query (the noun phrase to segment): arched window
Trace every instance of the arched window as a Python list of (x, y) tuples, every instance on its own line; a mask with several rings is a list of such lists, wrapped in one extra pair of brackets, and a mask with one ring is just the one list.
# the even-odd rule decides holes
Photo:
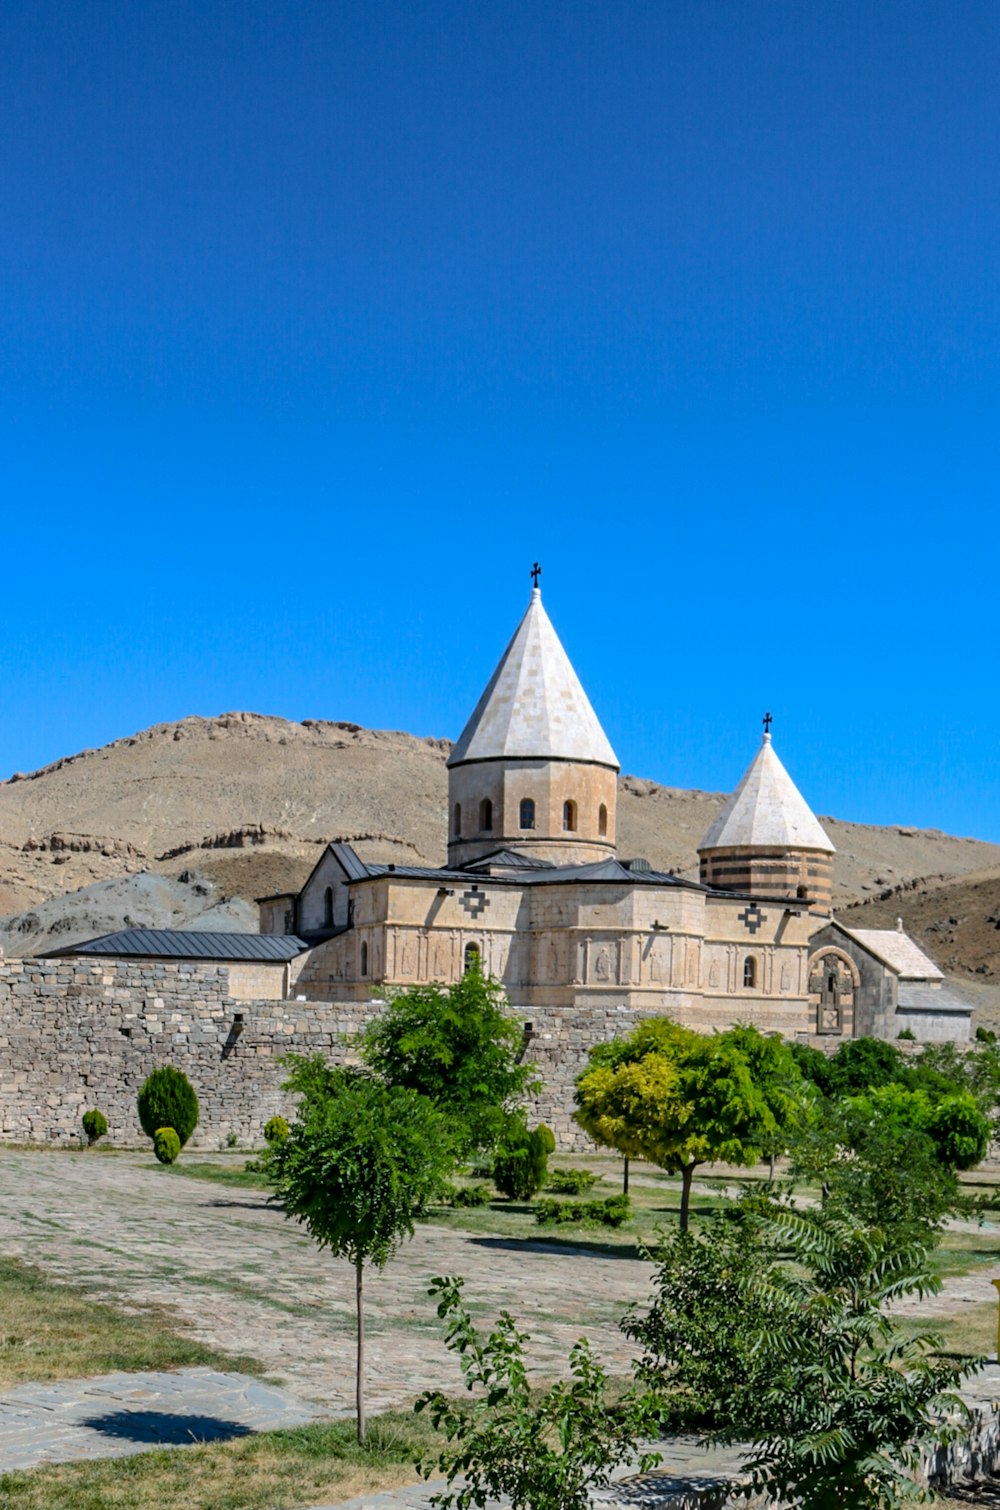
[(362, 977), (368, 976), (368, 946), (367, 942), (362, 942), (360, 954), (360, 972)]
[(480, 832), (491, 832), (493, 828), (493, 811), (491, 799), (486, 798), (481, 801), (480, 806)]
[(535, 828), (535, 804), (533, 799), (529, 798), (523, 798), (520, 803), (519, 825), (522, 830)]
[(334, 895), (332, 887), (327, 887), (324, 894), (324, 926), (331, 929), (334, 925)]
[(470, 942), (465, 946), (464, 955), (464, 965), (465, 973), (481, 971), (481, 952), (478, 944), (474, 942)]
[(575, 832), (577, 828), (577, 810), (576, 803), (571, 800), (566, 800), (563, 805), (563, 830), (569, 832)]
[(456, 803), (454, 809), (454, 836), (457, 838), (461, 837), (461, 805)]
[(808, 889), (806, 885), (800, 885), (797, 888), (796, 894), (798, 899), (807, 899), (808, 895)]
[(755, 958), (749, 956), (744, 959), (743, 974), (743, 986), (748, 989), (752, 989), (756, 987), (757, 979), (757, 967)]
[(832, 998), (839, 996), (839, 976), (835, 973), (830, 973), (827, 979), (827, 988)]
[(608, 818), (607, 807), (602, 803), (599, 808), (598, 823), (599, 836), (603, 837), (607, 836), (608, 828)]

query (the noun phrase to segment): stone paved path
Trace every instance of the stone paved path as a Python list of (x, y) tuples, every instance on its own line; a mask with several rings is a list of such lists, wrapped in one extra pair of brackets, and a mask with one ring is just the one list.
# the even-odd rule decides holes
[[(0, 1252), (31, 1262), (120, 1306), (154, 1303), (173, 1311), (179, 1324), (206, 1344), (259, 1358), (269, 1373), (331, 1414), (351, 1411), (353, 1401), (354, 1323), (353, 1271), (319, 1251), (299, 1227), (268, 1206), (263, 1194), (180, 1177), (151, 1164), (148, 1155), (93, 1156), (4, 1149), (0, 1154)], [(432, 1275), (464, 1274), (470, 1310), (485, 1322), (505, 1306), (531, 1334), (530, 1357), (537, 1372), (562, 1372), (571, 1343), (585, 1333), (613, 1369), (625, 1370), (629, 1351), (617, 1324), (624, 1304), (648, 1295), (648, 1265), (601, 1251), (481, 1236), (426, 1224), (380, 1275), (373, 1271), (367, 1284), (369, 1408), (373, 1411), (410, 1402), (424, 1388), (454, 1389), (461, 1384), (457, 1364), (443, 1346), (441, 1327), (426, 1291)]]
[(277, 1388), (244, 1375), (194, 1368), (174, 1372), (122, 1373), (56, 1383), (23, 1385), (0, 1396), (0, 1467), (4, 1471), (25, 1470), (43, 1463), (125, 1456), (160, 1446), (177, 1446), (244, 1435), (252, 1431), (302, 1425), (316, 1417), (316, 1408)]

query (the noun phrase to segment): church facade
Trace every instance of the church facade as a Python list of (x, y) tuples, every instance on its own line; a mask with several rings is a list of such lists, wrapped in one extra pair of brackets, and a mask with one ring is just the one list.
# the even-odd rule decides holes
[[(347, 843), (330, 843), (301, 891), (260, 899), (261, 934), (294, 935), (305, 942), (285, 989), (302, 1001), (363, 1001), (415, 983), (455, 981), (474, 961), (504, 984), (513, 1009), (530, 1020), (533, 1009), (563, 1008), (604, 1020), (607, 1012), (665, 1014), (703, 1031), (741, 1021), (790, 1036), (827, 1039), (872, 1030), (889, 1037), (913, 1022), (867, 1011), (854, 949), (831, 933), (833, 845), (778, 759), (768, 729), (749, 769), (699, 846), (700, 881), (655, 871), (644, 858), (618, 856), (616, 840), (617, 759), (534, 587), (524, 615), (449, 758), (449, 834), (447, 860), (438, 868), (365, 863)], [(940, 1025), (932, 1010), (917, 1020), (918, 1037), (968, 1037), (969, 1015), (951, 1007)], [(836, 979), (836, 1010), (831, 1010), (831, 979)]]

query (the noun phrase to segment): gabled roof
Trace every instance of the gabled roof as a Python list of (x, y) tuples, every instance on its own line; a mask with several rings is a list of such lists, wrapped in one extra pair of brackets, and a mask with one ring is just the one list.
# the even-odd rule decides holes
[(725, 804), (699, 846), (699, 851), (743, 846), (811, 849), (834, 853), (835, 848), (793, 782), (774, 751), (769, 733), (765, 733), (761, 747), (735, 791)]
[(902, 979), (917, 980), (944, 980), (944, 974), (912, 938), (900, 929), (852, 929), (837, 923), (842, 930), (885, 964)]
[(116, 932), (80, 943), (45, 952), (44, 957), (83, 955), (102, 957), (140, 957), (234, 961), (286, 961), (306, 951), (310, 946), (298, 936), (147, 929), (135, 928)]
[(524, 852), (508, 848), (500, 848), (469, 862), (464, 862), (460, 868), (466, 872), (475, 872), (492, 868), (521, 870), (552, 869), (555, 862), (533, 856)]
[(620, 765), (542, 604), (540, 589), (534, 589), (526, 612), (447, 762), (450, 767), (469, 761), (509, 758), (555, 758), (601, 764), (616, 769)]

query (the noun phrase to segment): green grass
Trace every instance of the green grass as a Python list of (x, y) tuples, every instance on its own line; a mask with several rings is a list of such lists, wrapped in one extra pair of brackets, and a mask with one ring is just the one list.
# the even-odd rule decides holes
[(147, 1307), (131, 1315), (89, 1297), (84, 1291), (53, 1282), (36, 1269), (8, 1258), (0, 1258), (0, 1389), (24, 1383), (93, 1375), (124, 1370), (150, 1370), (199, 1365), (251, 1373), (262, 1373), (260, 1365), (249, 1357), (227, 1355), (176, 1333), (165, 1311)]
[(237, 1167), (233, 1164), (221, 1164), (207, 1161), (195, 1162), (186, 1161), (183, 1157), (171, 1166), (153, 1165), (167, 1177), (181, 1176), (192, 1179), (213, 1182), (232, 1187), (268, 1191), (270, 1187), (266, 1177), (258, 1171), (248, 1170), (243, 1166)]
[(398, 1411), (370, 1419), (366, 1448), (357, 1447), (353, 1422), (338, 1421), (252, 1435), (228, 1442), (153, 1451), (124, 1458), (40, 1467), (29, 1471), (0, 1475), (0, 1502), (6, 1510), (288, 1510), (297, 1506), (337, 1501), (417, 1482), (413, 1459), (421, 1453), (433, 1454), (437, 1440), (426, 1414)]

